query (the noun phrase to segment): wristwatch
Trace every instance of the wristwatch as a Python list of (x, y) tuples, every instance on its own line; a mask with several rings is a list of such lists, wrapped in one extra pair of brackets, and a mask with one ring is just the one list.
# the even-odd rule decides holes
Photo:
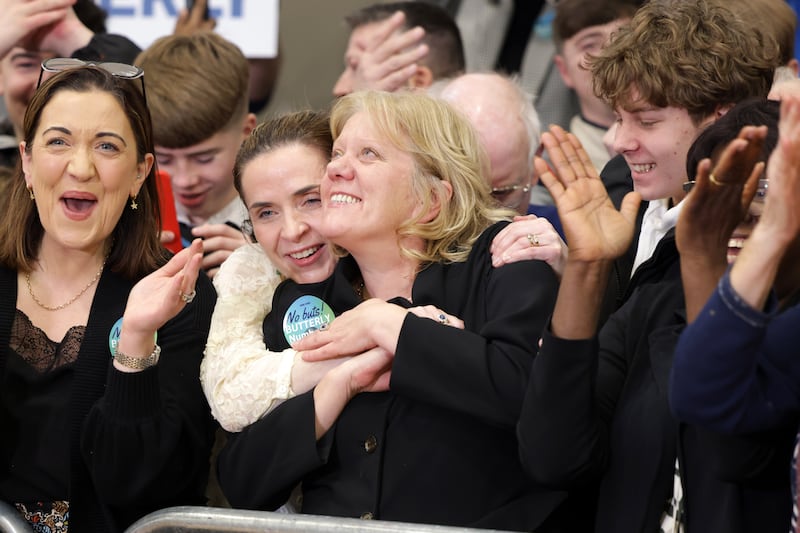
[(152, 366), (158, 362), (161, 351), (160, 345), (155, 344), (154, 348), (150, 355), (146, 357), (135, 357), (127, 355), (117, 350), (116, 349), (114, 359), (122, 365), (131, 369), (139, 370), (143, 370)]

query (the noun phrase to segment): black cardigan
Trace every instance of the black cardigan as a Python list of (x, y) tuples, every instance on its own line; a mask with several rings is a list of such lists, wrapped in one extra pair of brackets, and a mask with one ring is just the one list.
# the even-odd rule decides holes
[[(208, 278), (202, 275), (198, 278), (196, 299), (158, 332), (158, 344), (163, 348), (159, 364), (139, 373), (121, 373), (110, 364), (109, 333), (114, 324), (123, 314), (133, 282), (106, 269), (99, 280), (74, 372), (72, 391), (69, 401), (69, 435), (64, 437), (70, 451), (69, 499), (70, 503), (70, 529), (80, 533), (121, 531), (145, 514), (167, 506), (203, 504), (214, 425), (199, 382), (199, 369), (216, 295)], [(16, 312), (17, 272), (1, 267), (0, 272), (0, 372), (5, 372), (11, 326)], [(0, 418), (0, 428), (6, 423)]]

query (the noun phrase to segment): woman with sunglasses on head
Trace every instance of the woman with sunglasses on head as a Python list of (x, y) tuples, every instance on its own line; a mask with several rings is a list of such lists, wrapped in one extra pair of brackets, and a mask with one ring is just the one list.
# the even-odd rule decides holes
[(123, 79), (98, 65), (65, 69), (42, 82), (27, 110), (20, 149), (21, 167), (0, 215), (0, 223), (7, 233), (0, 246), (0, 421), (2, 428), (0, 498), (15, 505), (28, 522), (47, 525), (53, 531), (99, 532), (120, 531), (145, 514), (170, 505), (203, 504), (213, 426), (198, 380), (200, 360), (216, 295), (208, 279), (198, 274), (203, 248), (199, 241), (170, 259), (158, 243), (159, 218), (151, 123), (138, 79)]
[[(556, 285), (555, 275), (546, 264), (529, 260), (493, 269), (489, 245), (511, 212), (494, 207), (484, 175), (488, 164), (470, 124), (445, 103), (421, 94), (362, 92), (345, 96), (334, 105), (331, 123), (335, 139), (331, 159), (320, 187), (322, 207), (316, 230), (349, 254), (338, 261), (333, 276), (318, 284), (302, 285), (287, 281), (278, 287), (265, 327), (265, 339), (271, 349), (314, 349), (306, 360), (351, 357), (325, 374), (315, 388), (286, 401), (239, 433), (231, 435), (218, 464), (221, 485), (233, 506), (273, 510), (282, 504), (296, 484), (303, 483), (303, 513), (336, 515), (443, 524), (547, 530), (564, 494), (533, 487), (522, 473), (516, 452), (515, 425), (536, 343), (550, 309)], [(410, 306), (442, 309), (445, 313), (421, 317), (407, 311)], [(462, 318), (465, 328), (450, 327), (450, 315)]]

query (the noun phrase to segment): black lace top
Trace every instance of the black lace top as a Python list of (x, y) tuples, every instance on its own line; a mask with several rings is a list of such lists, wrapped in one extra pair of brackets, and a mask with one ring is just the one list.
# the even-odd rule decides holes
[(22, 312), (17, 309), (10, 334), (10, 351), (5, 372), (0, 383), (0, 403), (4, 425), (0, 456), (5, 464), (0, 465), (3, 473), (0, 477), (0, 494), (5, 501), (22, 502), (67, 500), (69, 481), (68, 408), (74, 367), (85, 332), (85, 326), (74, 326), (68, 330), (61, 342), (53, 341)]

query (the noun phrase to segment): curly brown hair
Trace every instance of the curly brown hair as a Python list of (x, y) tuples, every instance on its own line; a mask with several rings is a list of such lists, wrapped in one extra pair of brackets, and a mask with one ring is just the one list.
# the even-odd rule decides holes
[(751, 97), (766, 96), (772, 83), (775, 68), (780, 64), (779, 48), (774, 38), (761, 32), (754, 24), (745, 22), (720, 3), (706, 0), (685, 1), (651, 0), (638, 11), (627, 25), (623, 26), (600, 54), (588, 61), (593, 75), (595, 93), (615, 108), (628, 109), (637, 102), (646, 102), (659, 107), (674, 107), (686, 109), (695, 123), (712, 114), (719, 106), (730, 105)]

